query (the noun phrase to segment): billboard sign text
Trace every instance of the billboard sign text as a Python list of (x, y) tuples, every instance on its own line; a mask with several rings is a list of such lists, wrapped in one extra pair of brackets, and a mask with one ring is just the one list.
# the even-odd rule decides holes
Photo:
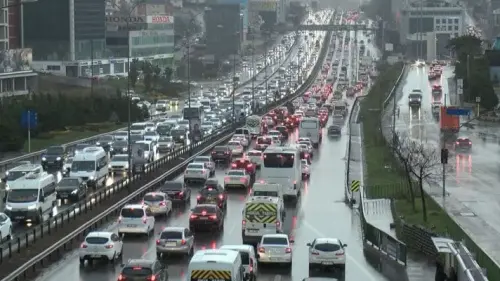
[(109, 23), (127, 23), (131, 24), (146, 23), (147, 21), (148, 20), (144, 17), (138, 16), (129, 17), (123, 16), (106, 16), (106, 22)]
[(271, 11), (276, 11), (277, 9), (277, 1), (271, 1), (273, 0), (269, 1), (253, 1), (249, 3), (250, 9), (256, 11), (262, 12)]
[(32, 49), (25, 48), (23, 49), (14, 49), (4, 50), (0, 51), (0, 73), (13, 73), (23, 71), (32, 71)]
[(157, 15), (153, 16), (147, 16), (147, 23), (158, 24), (170, 24), (174, 23), (174, 16), (162, 15)]

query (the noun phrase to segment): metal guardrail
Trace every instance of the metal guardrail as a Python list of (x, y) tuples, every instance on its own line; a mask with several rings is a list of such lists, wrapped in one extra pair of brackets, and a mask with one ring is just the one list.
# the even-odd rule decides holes
[[(46, 150), (42, 150), (30, 153), (19, 156), (2, 161), (0, 161), (0, 173), (3, 173), (8, 170), (10, 165), (16, 162), (25, 161), (30, 161), (34, 163), (40, 160), (41, 157)], [(117, 130), (112, 131), (101, 134), (95, 135), (91, 137), (64, 144), (63, 145), (71, 152), (74, 147), (79, 144), (94, 144), (100, 137), (111, 134), (118, 131), (126, 130), (128, 128), (124, 127)], [(298, 40), (294, 39), (294, 42), (288, 50), (287, 52), (287, 56), (278, 63), (274, 65), (268, 65), (267, 68), (271, 68), (275, 67), (275, 70), (268, 75), (271, 76), (278, 71), (278, 68), (284, 64), (288, 59), (292, 51), (298, 42)], [(254, 78), (266, 71), (266, 68), (262, 68), (253, 76), (238, 85), (237, 89), (240, 89), (250, 84)], [(157, 117), (164, 116), (164, 114), (158, 114), (150, 117), (153, 119)]]
[[(171, 169), (160, 175), (156, 176), (156, 179), (135, 190), (128, 189), (131, 193), (97, 216), (52, 245), (45, 250), (28, 261), (6, 277), (1, 281), (8, 281), (19, 280), (27, 277), (27, 271), (35, 272), (37, 265), (40, 264), (43, 266), (43, 262), (46, 258), (50, 258), (54, 253), (60, 255), (60, 249), (65, 249), (75, 241), (80, 242), (82, 238), (86, 235), (87, 231), (91, 230), (101, 222), (117, 215), (117, 212), (129, 201), (139, 200), (147, 192), (158, 187), (164, 180), (177, 174), (197, 155), (207, 152), (214, 146), (228, 139), (232, 134), (234, 128), (242, 124), (236, 124), (231, 127), (217, 133), (203, 141), (203, 144), (195, 144), (196, 154), (181, 162)], [(329, 40), (332, 32), (328, 32), (324, 39), (321, 52), (307, 80), (299, 87), (294, 94), (286, 97), (278, 102), (272, 104), (263, 110), (267, 110), (284, 104), (303, 94), (314, 82), (321, 68), (328, 49)], [(96, 201), (103, 202), (111, 198), (111, 194), (119, 191), (120, 189), (129, 188), (131, 184), (142, 180), (144, 175), (136, 175), (128, 181), (127, 180), (119, 181), (106, 190), (99, 192), (99, 196), (96, 196)], [(147, 175), (158, 168), (164, 166), (172, 161), (182, 161), (178, 159), (179, 151), (176, 157), (165, 157), (156, 161), (152, 165), (152, 169), (147, 170)], [(67, 211), (61, 218), (61, 222), (67, 217), (69, 221), (71, 212), (75, 215), (90, 211), (92, 205), (82, 204), (83, 209), (79, 212)], [(183, 151), (183, 154), (194, 148), (190, 147), (187, 151)]]

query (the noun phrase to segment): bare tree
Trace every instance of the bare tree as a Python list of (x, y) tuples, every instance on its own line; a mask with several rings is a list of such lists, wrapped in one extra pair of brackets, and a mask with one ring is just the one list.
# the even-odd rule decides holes
[(401, 137), (401, 133), (396, 133), (394, 136), (390, 145), (397, 159), (398, 159), (404, 170), (408, 184), (409, 191), (410, 197), (410, 201), (412, 205), (413, 210), (416, 211), (415, 200), (415, 196), (413, 186), (413, 182), (411, 179), (412, 171), (413, 155), (408, 153), (408, 150), (405, 148), (409, 145), (406, 143), (410, 140), (407, 136)]
[(433, 180), (440, 175), (437, 172), (440, 165), (440, 155), (436, 148), (432, 147), (425, 143), (411, 139), (407, 136), (404, 136), (395, 138), (398, 144), (397, 149), (393, 149), (400, 160), (405, 170), (408, 174), (409, 178), (416, 178), (418, 182), (422, 204), (423, 220), (427, 223), (427, 212), (423, 186), (424, 182)]

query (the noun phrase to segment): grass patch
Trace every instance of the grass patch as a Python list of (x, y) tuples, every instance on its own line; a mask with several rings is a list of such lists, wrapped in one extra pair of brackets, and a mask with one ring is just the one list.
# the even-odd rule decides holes
[[(59, 145), (68, 143), (73, 142), (77, 140), (91, 137), (97, 135), (116, 130), (124, 127), (124, 124), (106, 123), (100, 123), (98, 124), (89, 124), (85, 126), (77, 127), (72, 127), (65, 131), (55, 131), (47, 133), (41, 134), (36, 138), (31, 138), (31, 152), (34, 152), (42, 150), (52, 145)], [(23, 152), (28, 154), (28, 143), (26, 140), (24, 147)]]

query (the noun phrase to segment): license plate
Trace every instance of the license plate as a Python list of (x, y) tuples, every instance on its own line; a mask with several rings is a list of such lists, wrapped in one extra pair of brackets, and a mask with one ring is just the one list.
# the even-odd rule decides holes
[(200, 217), (200, 220), (208, 220), (208, 217)]
[(98, 255), (91, 255), (92, 258), (99, 258), (102, 256)]
[(69, 196), (66, 194), (60, 194), (60, 197), (62, 198), (66, 198)]
[(24, 219), (24, 216), (17, 216), (14, 218), (19, 219)]
[(256, 229), (248, 229), (248, 232), (251, 233), (258, 233), (258, 230)]
[(169, 242), (165, 244), (167, 245), (165, 246), (169, 246), (172, 247), (177, 245), (176, 242)]
[(239, 177), (232, 177), (229, 179), (234, 180), (239, 180)]
[(136, 227), (136, 225), (129, 225), (131, 224), (127, 225), (127, 227)]
[(281, 259), (279, 258), (270, 258), (271, 261), (278, 261)]
[(335, 263), (331, 262), (322, 262), (323, 265), (332, 265)]
[(155, 212), (153, 211), (159, 211), (159, 208), (157, 207), (151, 207), (151, 211)]

